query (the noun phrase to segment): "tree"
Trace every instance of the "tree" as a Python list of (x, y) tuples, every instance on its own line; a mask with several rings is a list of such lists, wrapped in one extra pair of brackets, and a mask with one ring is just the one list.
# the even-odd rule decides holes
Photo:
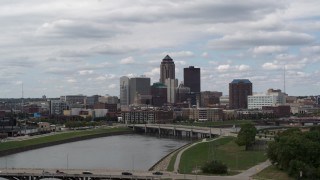
[(255, 137), (257, 133), (257, 130), (253, 124), (244, 124), (240, 126), (242, 127), (241, 128), (239, 132), (237, 137), (236, 142), (239, 146), (243, 146), (244, 145), (246, 150), (248, 150), (248, 147), (253, 144), (254, 144), (255, 140)]
[(281, 169), (287, 171), (289, 175), (296, 178), (300, 177), (300, 171), (302, 174), (302, 178), (311, 179), (320, 179), (320, 128), (314, 128), (309, 131), (305, 132), (301, 132), (299, 128), (293, 128), (285, 131), (277, 135), (274, 142), (271, 142), (269, 145), (267, 154), (272, 163)]
[(228, 169), (226, 165), (219, 161), (214, 160), (210, 162), (207, 162), (203, 167), (202, 165), (201, 169), (203, 173), (218, 174), (225, 174), (227, 173), (227, 169)]

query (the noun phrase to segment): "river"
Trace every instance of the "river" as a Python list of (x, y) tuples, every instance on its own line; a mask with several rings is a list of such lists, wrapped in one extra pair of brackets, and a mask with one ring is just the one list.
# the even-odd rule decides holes
[(156, 137), (133, 134), (131, 135), (119, 135), (80, 141), (53, 146), (43, 148), (6, 156), (0, 158), (0, 168), (46, 168), (63, 169), (67, 168), (74, 169), (111, 169), (134, 170), (147, 170), (158, 161), (167, 154), (180, 147), (188, 143), (188, 141), (179, 139), (160, 138)]

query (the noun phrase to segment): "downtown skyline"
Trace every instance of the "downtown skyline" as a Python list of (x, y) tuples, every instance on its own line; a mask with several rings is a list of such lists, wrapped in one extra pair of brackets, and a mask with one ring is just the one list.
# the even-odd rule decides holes
[(119, 96), (119, 80), (121, 76), (136, 77), (143, 75), (151, 78), (151, 84), (160, 80), (160, 63), (167, 54), (175, 61), (176, 77), (180, 83), (183, 79), (183, 68), (194, 66), (201, 69), (201, 91), (221, 91), (224, 95), (228, 95), (228, 84), (234, 79), (249, 79), (253, 85), (253, 92), (265, 92), (268, 88), (283, 89), (284, 66), (286, 70), (286, 92), (290, 95), (319, 95), (320, 82), (318, 78), (320, 74), (320, 50), (319, 39), (320, 21), (319, 2), (315, 0), (304, 1), (292, 0), (269, 1), (249, 0), (238, 2), (228, 1), (171, 1), (167, 0), (159, 2), (142, 1), (134, 2), (126, 0), (116, 1), (79, 1), (71, 0), (67, 2), (59, 0), (51, 2), (37, 0), (23, 1), (14, 0), (0, 2), (0, 22), (2, 26), (0, 40), (0, 66), (0, 98), (17, 98), (21, 97), (22, 82), (24, 89), (24, 97), (57, 97), (70, 94), (99, 95), (107, 94)]

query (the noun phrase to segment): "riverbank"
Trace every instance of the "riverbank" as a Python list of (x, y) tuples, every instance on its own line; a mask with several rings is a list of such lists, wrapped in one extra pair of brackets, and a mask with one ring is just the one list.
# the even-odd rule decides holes
[(187, 144), (182, 146), (175, 150), (171, 152), (162, 158), (157, 162), (150, 168), (149, 169), (148, 171), (168, 171), (167, 168), (171, 160), (171, 159), (174, 155), (176, 153), (185, 148), (193, 143), (194, 142), (191, 142)]
[(0, 157), (22, 152), (35, 149), (67, 143), (84, 140), (103, 137), (110, 136), (128, 134), (132, 134), (135, 132), (130, 129), (125, 127), (115, 127), (111, 128), (101, 128), (90, 130), (76, 131), (68, 132), (60, 134), (55, 134), (50, 136), (40, 137), (35, 138), (27, 140), (19, 141), (15, 141), (0, 143)]

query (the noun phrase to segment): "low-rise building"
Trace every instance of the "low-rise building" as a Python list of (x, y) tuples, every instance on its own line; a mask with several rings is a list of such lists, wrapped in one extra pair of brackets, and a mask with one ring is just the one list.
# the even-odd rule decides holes
[(135, 124), (154, 123), (172, 123), (173, 121), (173, 111), (152, 110), (151, 110), (133, 110), (129, 111), (122, 111), (121, 113), (122, 121), (126, 123), (127, 124)]
[(269, 89), (266, 94), (261, 94), (249, 95), (248, 98), (248, 109), (262, 109), (262, 107), (267, 106), (284, 105), (286, 102), (286, 94), (281, 92), (281, 90), (277, 90)]
[(222, 109), (218, 108), (182, 108), (182, 115), (184, 118), (191, 119), (198, 121), (222, 121), (223, 119), (223, 113)]

